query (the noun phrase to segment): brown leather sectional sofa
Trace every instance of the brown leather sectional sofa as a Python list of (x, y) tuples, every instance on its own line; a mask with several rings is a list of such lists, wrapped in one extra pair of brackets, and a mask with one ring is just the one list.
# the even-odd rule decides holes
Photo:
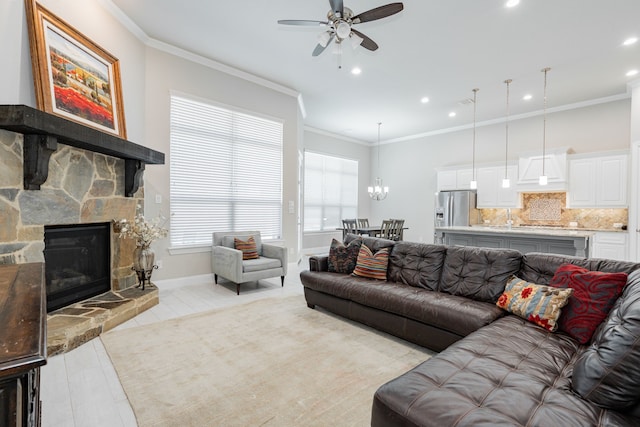
[[(371, 426), (636, 426), (640, 424), (640, 264), (609, 260), (576, 258), (544, 254), (522, 254), (514, 250), (432, 245), (365, 238), (364, 243), (375, 251), (387, 246), (391, 248), (386, 283), (327, 271), (327, 257), (311, 257), (309, 270), (300, 274), (308, 307), (320, 306), (330, 311), (434, 350), (442, 352), (410, 371), (380, 387), (374, 396)], [(549, 332), (514, 315), (508, 315), (494, 304), (512, 273), (529, 282), (548, 284), (557, 268), (563, 263), (572, 263), (594, 271), (631, 273), (623, 294), (588, 345), (580, 345), (566, 334)], [(356, 237), (348, 234), (347, 242)]]

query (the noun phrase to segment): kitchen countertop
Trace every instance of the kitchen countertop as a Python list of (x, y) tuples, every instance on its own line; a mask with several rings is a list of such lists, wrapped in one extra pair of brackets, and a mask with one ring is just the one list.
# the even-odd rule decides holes
[(435, 227), (435, 231), (445, 232), (449, 231), (462, 232), (466, 232), (476, 234), (504, 234), (527, 235), (538, 235), (564, 237), (593, 237), (597, 231), (578, 229), (573, 229), (549, 227), (550, 228), (536, 227), (520, 227), (494, 226), (487, 226), (480, 225), (476, 226), (461, 226), (439, 227)]

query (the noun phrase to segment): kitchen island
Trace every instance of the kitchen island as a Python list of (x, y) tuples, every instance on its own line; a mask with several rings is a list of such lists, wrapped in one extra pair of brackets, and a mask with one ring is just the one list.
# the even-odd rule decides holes
[(507, 248), (517, 250), (524, 254), (532, 252), (539, 252), (578, 256), (583, 257), (590, 257), (591, 245), (595, 232), (575, 229), (532, 227), (483, 226), (451, 226), (449, 227), (435, 227), (435, 242), (448, 245), (455, 245), (498, 248)]

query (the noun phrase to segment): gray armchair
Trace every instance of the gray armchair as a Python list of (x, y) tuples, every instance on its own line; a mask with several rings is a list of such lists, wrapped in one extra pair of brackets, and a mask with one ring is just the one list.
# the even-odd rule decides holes
[[(217, 285), (218, 275), (236, 284), (236, 289), (238, 296), (241, 283), (279, 276), (284, 287), (284, 278), (287, 272), (287, 248), (269, 244), (262, 243), (259, 231), (241, 231), (239, 232), (213, 232), (212, 267), (215, 282)], [(255, 239), (259, 259), (242, 260), (242, 251), (234, 249), (234, 237), (247, 241), (252, 235)]]

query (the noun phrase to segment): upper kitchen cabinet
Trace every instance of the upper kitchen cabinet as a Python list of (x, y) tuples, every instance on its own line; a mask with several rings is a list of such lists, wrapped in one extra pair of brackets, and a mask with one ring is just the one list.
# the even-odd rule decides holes
[[(548, 149), (544, 156), (544, 160), (541, 152), (531, 153), (522, 153), (519, 158), (517, 187), (518, 191), (557, 191), (566, 190), (567, 186), (567, 156), (568, 148)], [(548, 184), (544, 186), (539, 185), (539, 178), (543, 173), (544, 168), (544, 173), (548, 178)]]
[(470, 182), (473, 176), (472, 168), (465, 168), (463, 169), (453, 169), (441, 170), (437, 172), (437, 191), (458, 190), (466, 190), (470, 189)]
[(572, 155), (569, 160), (569, 176), (568, 207), (575, 208), (627, 208), (628, 154), (613, 154), (603, 156), (583, 155)]
[(514, 165), (509, 165), (506, 169), (507, 176), (510, 180), (511, 184), (509, 188), (502, 188), (502, 181), (505, 175), (505, 166), (482, 167), (477, 169), (476, 175), (478, 184), (477, 193), (477, 208), (515, 208), (520, 207), (520, 198), (515, 185), (518, 175), (518, 168)]

